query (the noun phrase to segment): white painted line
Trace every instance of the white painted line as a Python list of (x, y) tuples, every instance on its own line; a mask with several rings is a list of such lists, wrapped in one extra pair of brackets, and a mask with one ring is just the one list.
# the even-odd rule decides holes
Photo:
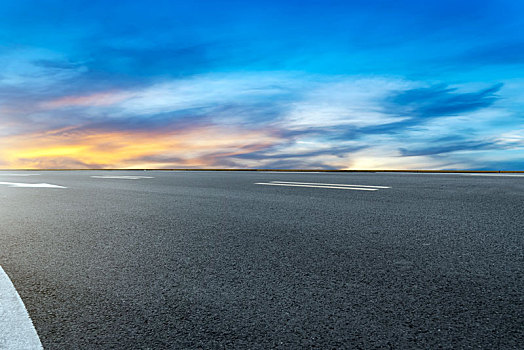
[(294, 172), (280, 171), (282, 172), (276, 171), (259, 171), (256, 173), (263, 173), (280, 174), (328, 174), (325, 172)]
[(95, 178), (112, 179), (122, 179), (131, 180), (144, 179), (148, 179), (153, 178), (155, 177), (145, 176), (91, 176), (91, 178)]
[(40, 174), (8, 174), (0, 173), (0, 176), (14, 176), (19, 177), (36, 176), (40, 176)]
[(16, 290), (10, 279), (0, 266), (0, 349), (19, 350), (43, 349), (41, 342), (22, 300)]
[(298, 187), (319, 188), (336, 189), (353, 190), (372, 191), (376, 191), (379, 189), (375, 188), (364, 188), (356, 187), (334, 186), (319, 186), (303, 184), (299, 184), (279, 183), (256, 183), (254, 184), (261, 185), (279, 186), (294, 187)]
[(29, 188), (57, 188), (64, 189), (68, 187), (44, 183), (22, 183), (4, 182), (0, 182), (0, 185), (6, 185), (10, 187)]
[(380, 186), (360, 185), (340, 184), (336, 184), (318, 183), (296, 182), (276, 181), (271, 181), (271, 183), (293, 184), (314, 185), (324, 186), (328, 186), (357, 187), (369, 188), (384, 189), (390, 188), (392, 187), (384, 186)]

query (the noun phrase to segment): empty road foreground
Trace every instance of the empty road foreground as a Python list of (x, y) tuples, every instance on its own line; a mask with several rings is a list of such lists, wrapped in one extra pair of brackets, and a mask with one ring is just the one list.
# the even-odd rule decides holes
[(436, 348), (451, 349), (522, 349), (524, 329), (524, 176), (447, 174), (218, 172), (105, 171), (55, 171), (36, 172), (4, 171), (0, 173), (0, 266), (4, 272), (0, 293), (0, 314), (19, 320), (21, 327), (0, 328), (0, 347), (17, 337), (37, 336), (22, 343), (47, 349), (384, 349)]

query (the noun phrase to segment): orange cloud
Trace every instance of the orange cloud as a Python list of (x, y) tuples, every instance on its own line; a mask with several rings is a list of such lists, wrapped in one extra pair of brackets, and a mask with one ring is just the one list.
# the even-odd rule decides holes
[(260, 150), (282, 141), (273, 131), (267, 129), (259, 130), (245, 130), (237, 128), (227, 128), (212, 125), (210, 126), (200, 126), (178, 131), (158, 131), (154, 132), (136, 131), (103, 132), (86, 130), (80, 131), (64, 129), (35, 134), (6, 137), (0, 139), (0, 163), (2, 168), (34, 169), (51, 168), (153, 168), (180, 167), (220, 167), (220, 159)]

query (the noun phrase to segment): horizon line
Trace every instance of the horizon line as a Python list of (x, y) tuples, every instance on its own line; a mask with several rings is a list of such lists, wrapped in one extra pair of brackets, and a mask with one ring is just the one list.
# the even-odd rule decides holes
[(170, 168), (166, 169), (148, 168), (78, 168), (74, 169), (62, 168), (54, 168), (38, 169), (33, 168), (29, 169), (0, 169), (0, 171), (234, 171), (247, 172), (251, 171), (256, 172), (272, 171), (279, 172), (348, 172), (346, 173), (355, 172), (373, 173), (378, 172), (395, 172), (418, 173), (524, 173), (524, 170), (449, 170), (413, 169), (408, 170), (396, 169), (381, 169), (377, 170), (365, 169), (287, 169), (272, 169), (224, 168)]

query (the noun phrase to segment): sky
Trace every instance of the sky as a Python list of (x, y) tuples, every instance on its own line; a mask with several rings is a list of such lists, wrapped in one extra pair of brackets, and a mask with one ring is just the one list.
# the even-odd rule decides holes
[(427, 0), (280, 0), (250, 1), (224, 0), (160, 1), (0, 0), (0, 169), (156, 168), (375, 169), (524, 170), (524, 2), (503, 0)]

